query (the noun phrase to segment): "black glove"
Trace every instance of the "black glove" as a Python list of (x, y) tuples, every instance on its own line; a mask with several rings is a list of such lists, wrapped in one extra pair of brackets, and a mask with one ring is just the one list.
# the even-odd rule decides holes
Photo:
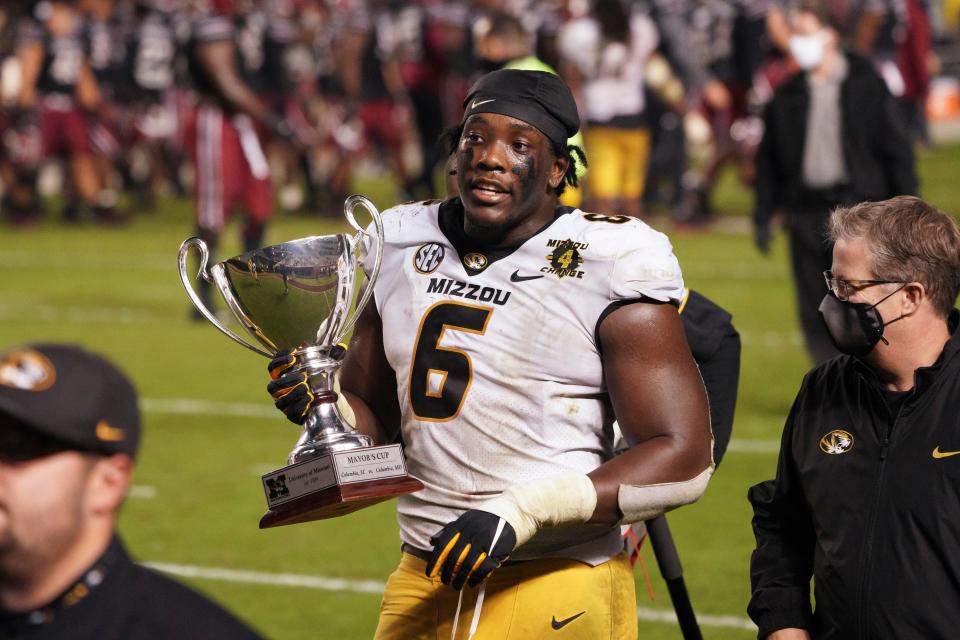
[(772, 235), (770, 223), (768, 219), (755, 218), (754, 223), (754, 241), (755, 245), (760, 252), (765, 255), (769, 254), (772, 240)]
[(493, 549), (490, 548), (500, 520), (498, 516), (485, 511), (470, 509), (431, 538), (434, 548), (426, 567), (426, 575), (431, 578), (439, 571), (442, 582), (459, 591), (465, 583), (473, 587), (479, 584), (510, 555), (516, 544), (516, 535), (512, 526), (506, 521)]
[(308, 375), (307, 371), (290, 371), (299, 363), (295, 351), (277, 353), (267, 366), (272, 380), (267, 387), (268, 393), (274, 398), (275, 406), (283, 412), (289, 420), (297, 424), (302, 424), (306, 420), (307, 414), (316, 399), (309, 385)]
[[(289, 420), (297, 424), (302, 424), (306, 419), (308, 412), (317, 402), (317, 397), (310, 388), (308, 371), (292, 371), (296, 366), (302, 363), (298, 358), (297, 349), (285, 352), (278, 352), (268, 364), (271, 381), (267, 387), (268, 393), (274, 398), (275, 406), (283, 412)], [(328, 356), (336, 360), (342, 359), (347, 351), (343, 345), (336, 345), (330, 349)]]

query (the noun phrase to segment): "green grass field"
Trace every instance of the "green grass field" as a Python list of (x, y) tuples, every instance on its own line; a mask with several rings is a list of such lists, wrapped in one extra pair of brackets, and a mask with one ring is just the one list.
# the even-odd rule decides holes
[[(258, 475), (282, 465), (297, 436), (297, 429), (274, 410), (266, 392), (266, 360), (238, 347), (207, 324), (188, 321), (188, 304), (175, 270), (178, 245), (194, 229), (188, 202), (166, 201), (163, 211), (122, 228), (65, 228), (50, 220), (27, 231), (0, 228), (0, 347), (38, 340), (77, 341), (114, 359), (132, 375), (142, 396), (146, 433), (132, 491), (121, 518), (121, 530), (136, 557), (190, 575), (185, 580), (237, 612), (272, 639), (369, 638), (375, 626), (382, 584), (397, 563), (399, 542), (391, 502), (343, 518), (265, 531), (256, 528), (265, 506)], [(771, 257), (759, 256), (745, 232), (675, 233), (665, 226), (675, 245), (688, 283), (730, 310), (743, 339), (742, 375), (733, 442), (704, 499), (669, 516), (691, 593), (706, 638), (745, 639), (755, 636), (744, 614), (749, 594), (748, 561), (753, 542), (746, 487), (773, 474), (779, 432), (807, 363), (798, 331), (783, 237), (778, 235)], [(960, 146), (920, 153), (925, 195), (944, 210), (960, 214), (960, 185), (956, 180)], [(656, 598), (650, 602), (641, 573), (636, 573), (641, 639), (679, 638), (676, 624), (669, 622), (670, 602), (648, 546), (644, 555)], [(341, 229), (341, 225), (304, 217), (280, 216), (269, 230), (269, 243)], [(750, 195), (726, 178), (716, 200), (723, 216), (745, 215), (750, 206)], [(388, 205), (389, 186), (375, 182), (356, 185), (382, 206)], [(237, 227), (232, 227), (220, 257), (239, 252)]]

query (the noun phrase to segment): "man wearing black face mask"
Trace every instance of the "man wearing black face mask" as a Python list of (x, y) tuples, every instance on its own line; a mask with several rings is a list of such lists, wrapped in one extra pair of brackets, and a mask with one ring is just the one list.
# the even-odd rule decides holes
[[(829, 333), (842, 355), (815, 368), (806, 377), (785, 425), (776, 478), (749, 489), (757, 546), (751, 561), (753, 595), (748, 610), (764, 638), (779, 640), (820, 638), (952, 638), (960, 626), (960, 562), (955, 554), (960, 538), (960, 420), (956, 407), (960, 391), (960, 313), (954, 307), (960, 288), (960, 231), (955, 221), (919, 198), (903, 196), (880, 202), (868, 202), (834, 211), (830, 221), (830, 239), (835, 242), (832, 267), (826, 274), (828, 292), (819, 308)], [(815, 611), (810, 607), (810, 576), (814, 579)]]

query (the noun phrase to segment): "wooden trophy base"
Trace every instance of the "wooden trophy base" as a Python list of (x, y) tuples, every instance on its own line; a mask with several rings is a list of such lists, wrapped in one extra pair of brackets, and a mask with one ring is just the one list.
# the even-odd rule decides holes
[(259, 528), (264, 529), (341, 516), (403, 494), (415, 492), (423, 488), (422, 482), (410, 476), (335, 486), (322, 491), (307, 495), (270, 510), (260, 518)]
[(400, 444), (328, 453), (322, 456), (282, 468), (262, 477), (269, 510), (260, 520), (258, 527), (262, 529), (341, 516), (402, 494), (415, 492), (423, 488), (423, 483), (407, 474)]

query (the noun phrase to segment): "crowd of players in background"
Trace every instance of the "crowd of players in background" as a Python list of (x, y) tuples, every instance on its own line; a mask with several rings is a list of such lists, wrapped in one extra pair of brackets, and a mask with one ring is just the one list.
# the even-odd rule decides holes
[[(40, 169), (54, 161), (61, 167), (64, 221), (117, 223), (154, 207), (159, 189), (195, 195), (200, 229), (213, 241), (233, 207), (242, 205), (248, 216), (246, 243), (255, 246), (277, 202), (280, 208), (336, 216), (360, 162), (373, 163), (392, 173), (400, 201), (445, 195), (437, 174), (449, 152), (437, 142), (445, 127), (459, 121), (467, 88), (483, 73), (523, 59), (555, 69), (574, 87), (585, 122), (587, 160), (597, 160), (572, 203), (641, 215), (665, 204), (678, 223), (699, 224), (710, 219), (710, 191), (723, 164), (734, 163), (749, 184), (763, 104), (791, 70), (785, 0), (420, 0), (9, 0), (0, 5), (0, 176), (3, 218), (10, 224), (31, 224), (44, 208), (38, 189)], [(942, 19), (943, 3), (920, 0), (844, 0), (830, 3), (850, 48), (872, 59), (920, 139), (924, 134), (922, 104), (937, 62), (931, 48), (931, 31)], [(640, 186), (623, 193), (602, 191), (601, 183), (631, 183), (615, 172), (641, 172)], [(709, 155), (690, 162), (689, 141), (708, 142)]]

